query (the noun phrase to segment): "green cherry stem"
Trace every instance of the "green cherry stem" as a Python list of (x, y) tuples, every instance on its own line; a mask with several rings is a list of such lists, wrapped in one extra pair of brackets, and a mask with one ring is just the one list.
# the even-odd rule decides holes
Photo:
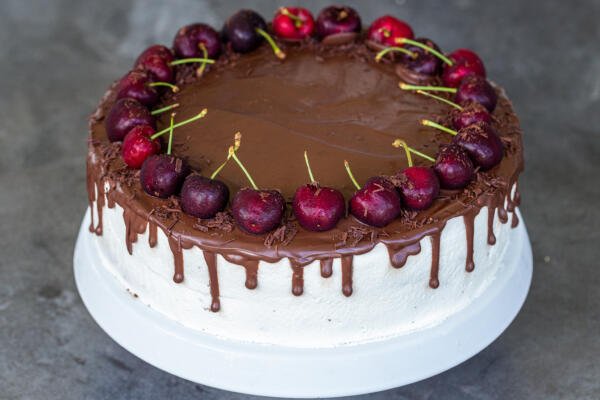
[(170, 119), (169, 134), (169, 138), (167, 150), (167, 155), (171, 155), (172, 147), (173, 135), (174, 125), (174, 121), (175, 113), (171, 113)]
[(173, 61), (168, 65), (173, 66), (184, 64), (193, 63), (199, 63), (214, 64), (215, 60), (208, 58), (183, 58), (185, 59), (180, 59)]
[(463, 107), (462, 107), (456, 103), (441, 97), (425, 91), (421, 90), (417, 90), (416, 93), (429, 97), (444, 103), (453, 107), (461, 111), (463, 110)]
[(407, 84), (403, 82), (400, 82), (399, 85), (400, 89), (405, 90), (410, 90), (435, 91), (453, 93), (454, 93), (458, 92), (456, 88), (439, 86), (420, 86)]
[(410, 44), (420, 48), (429, 52), (434, 55), (448, 65), (450, 66), (454, 65), (452, 61), (440, 52), (431, 47), (417, 41), (411, 39), (405, 38), (396, 38), (395, 40), (396, 44)]
[(260, 35), (268, 42), (277, 58), (281, 59), (279, 60), (283, 60), (286, 58), (286, 54), (280, 49), (271, 36), (267, 32), (260, 28), (256, 28), (256, 32)]
[(409, 56), (414, 59), (417, 57), (417, 54), (406, 49), (401, 47), (388, 47), (376, 53), (375, 60), (376, 62), (380, 62), (383, 57), (387, 54), (391, 52), (400, 52), (405, 54)]
[(157, 109), (152, 111), (151, 114), (152, 115), (154, 116), (173, 109), (179, 107), (179, 103), (174, 103), (174, 104)]
[(244, 166), (235, 153), (235, 151), (234, 146), (230, 146), (229, 151), (229, 156), (233, 158), (236, 162), (247, 178), (254, 190), (259, 190), (258, 186), (256, 184), (247, 170)]
[(354, 176), (350, 168), (349, 162), (346, 160), (344, 160), (344, 166), (352, 182), (358, 191), (359, 190), (362, 189), (361, 188)]
[[(210, 177), (210, 179), (214, 179), (220, 172), (228, 163), (231, 158), (231, 153), (228, 152), (228, 154), (225, 161), (216, 169)], [(241, 144), (241, 133), (237, 132), (234, 137), (234, 144), (233, 148), (234, 152), (238, 150)]]
[(281, 8), (280, 9), (280, 13), (283, 15), (288, 17), (293, 21), (296, 28), (300, 28), (303, 24), (303, 20), (299, 17), (291, 13), (287, 8), (283, 7)]
[(309, 161), (307, 152), (305, 149), (304, 154), (305, 164), (306, 164), (309, 176), (310, 179), (312, 184), (314, 184), (316, 183)]
[(413, 166), (413, 162), (411, 153), (409, 148), (407, 144), (404, 140), (400, 139), (396, 139), (393, 143), (394, 148), (395, 147), (399, 147), (399, 146), (403, 147), (406, 155), (408, 166), (408, 167), (412, 167)]
[[(201, 41), (198, 45), (198, 46), (202, 52), (203, 56), (203, 58), (208, 59), (208, 53), (205, 44)], [(202, 62), (200, 67), (197, 69), (196, 74), (198, 77), (202, 76), (205, 70), (207, 63), (206, 61)]]
[[(200, 113), (188, 119), (173, 125), (173, 129), (177, 128), (197, 120), (205, 117), (207, 113), (207, 109), (203, 109)], [(166, 128), (150, 136), (151, 140), (153, 140), (159, 137), (168, 132), (170, 128)]]
[(166, 82), (152, 82), (147, 84), (149, 85), (147, 86), (154, 87), (166, 87), (170, 88), (173, 93), (177, 93), (179, 90), (179, 89), (176, 85)]
[[(405, 150), (408, 149), (408, 151), (427, 160), (431, 162), (435, 162), (435, 159), (411, 147), (407, 146), (406, 145)], [(403, 142), (406, 143), (401, 139), (397, 139), (391, 144), (395, 147), (398, 148), (402, 146), (404, 147)]]
[(444, 132), (448, 133), (454, 136), (458, 134), (458, 132), (449, 128), (446, 127), (433, 121), (425, 119), (422, 119), (420, 123), (424, 126), (432, 127)]

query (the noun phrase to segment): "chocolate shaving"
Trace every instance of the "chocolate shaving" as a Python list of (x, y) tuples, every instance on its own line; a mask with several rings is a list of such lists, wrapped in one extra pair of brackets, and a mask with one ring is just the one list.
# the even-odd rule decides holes
[(285, 246), (289, 245), (299, 230), (296, 222), (287, 222), (268, 234), (265, 239), (264, 244), (267, 247), (271, 247), (278, 244)]
[(377, 231), (371, 228), (364, 226), (351, 226), (348, 230), (344, 231), (340, 236), (338, 242), (334, 243), (336, 248), (348, 246), (352, 247), (355, 246), (363, 240), (369, 238), (372, 244), (375, 242), (378, 236)]
[(208, 232), (210, 230), (218, 230), (224, 232), (231, 232), (234, 227), (234, 221), (232, 215), (228, 212), (218, 212), (214, 218), (208, 219), (198, 219), (193, 226), (194, 229), (204, 232)]

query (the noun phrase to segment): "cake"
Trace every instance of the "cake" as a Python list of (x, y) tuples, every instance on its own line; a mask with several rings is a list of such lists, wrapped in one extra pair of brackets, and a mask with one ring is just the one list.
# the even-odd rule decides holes
[(326, 347), (363, 343), (407, 334), (436, 325), (473, 304), (503, 272), (502, 257), (510, 248), (513, 228), (518, 224), (518, 176), (524, 170), (519, 122), (503, 89), (486, 80), (484, 64), (474, 52), (462, 48), (444, 56), (432, 39), (416, 38), (410, 25), (392, 16), (380, 17), (364, 31), (358, 13), (353, 8), (333, 6), (322, 10), (316, 19), (304, 8), (280, 8), (269, 25), (255, 11), (241, 10), (227, 20), (220, 34), (206, 24), (193, 24), (178, 30), (172, 48), (154, 45), (139, 55), (132, 70), (110, 87), (91, 118), (87, 162), (87, 184), (91, 221), (89, 229), (103, 264), (114, 277), (115, 282), (153, 310), (189, 328), (227, 340), (299, 347)]

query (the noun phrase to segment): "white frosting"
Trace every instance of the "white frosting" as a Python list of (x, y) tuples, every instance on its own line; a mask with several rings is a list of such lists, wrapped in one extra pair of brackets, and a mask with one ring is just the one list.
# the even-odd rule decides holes
[(349, 297), (343, 296), (340, 259), (333, 262), (333, 276), (321, 278), (319, 262), (304, 267), (304, 292), (300, 297), (291, 294), (292, 270), (286, 258), (274, 264), (261, 262), (258, 271), (258, 287), (252, 291), (245, 287), (245, 269), (218, 256), (217, 263), (221, 310), (215, 313), (210, 311), (211, 297), (207, 267), (200, 249), (183, 250), (185, 280), (179, 284), (173, 282), (174, 260), (165, 234), (159, 228), (157, 246), (151, 249), (148, 244), (148, 228), (133, 245), (133, 256), (127, 252), (122, 208), (117, 205), (114, 209), (104, 208), (104, 232), (95, 241), (104, 264), (125, 289), (138, 296), (137, 300), (185, 326), (213, 335), (232, 340), (300, 347), (327, 347), (371, 341), (405, 334), (437, 324), (471, 304), (494, 280), (503, 267), (500, 262), (511, 238), (510, 222), (504, 225), (495, 216), (494, 229), (497, 241), (495, 246), (487, 245), (487, 208), (483, 208), (475, 219), (474, 255), (475, 271), (465, 272), (466, 246), (466, 232), (462, 216), (449, 220), (442, 232), (440, 246), (439, 288), (433, 289), (428, 286), (431, 264), (431, 241), (428, 236), (421, 240), (421, 253), (409, 257), (404, 267), (397, 269), (391, 267), (386, 247), (380, 244), (368, 253), (353, 257), (353, 294)]

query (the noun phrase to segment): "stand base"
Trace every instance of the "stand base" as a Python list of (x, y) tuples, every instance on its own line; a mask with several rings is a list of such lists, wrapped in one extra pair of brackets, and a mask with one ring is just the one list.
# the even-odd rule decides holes
[(526, 298), (532, 278), (532, 258), (530, 242), (521, 216), (519, 225), (514, 231), (514, 239), (503, 260), (507, 273), (499, 275), (488, 290), (473, 304), (437, 326), (410, 334), (375, 342), (334, 348), (304, 349), (236, 342), (219, 339), (185, 327), (144, 305), (127, 292), (104, 267), (94, 245), (95, 236), (88, 232), (89, 210), (81, 226), (74, 253), (74, 270), (77, 287), (85, 305), (96, 322), (120, 345), (146, 362), (175, 375), (201, 384), (237, 392), (257, 395), (287, 397), (333, 397), (376, 392), (412, 383), (440, 373), (472, 357), (493, 342), (508, 326), (517, 314)]

